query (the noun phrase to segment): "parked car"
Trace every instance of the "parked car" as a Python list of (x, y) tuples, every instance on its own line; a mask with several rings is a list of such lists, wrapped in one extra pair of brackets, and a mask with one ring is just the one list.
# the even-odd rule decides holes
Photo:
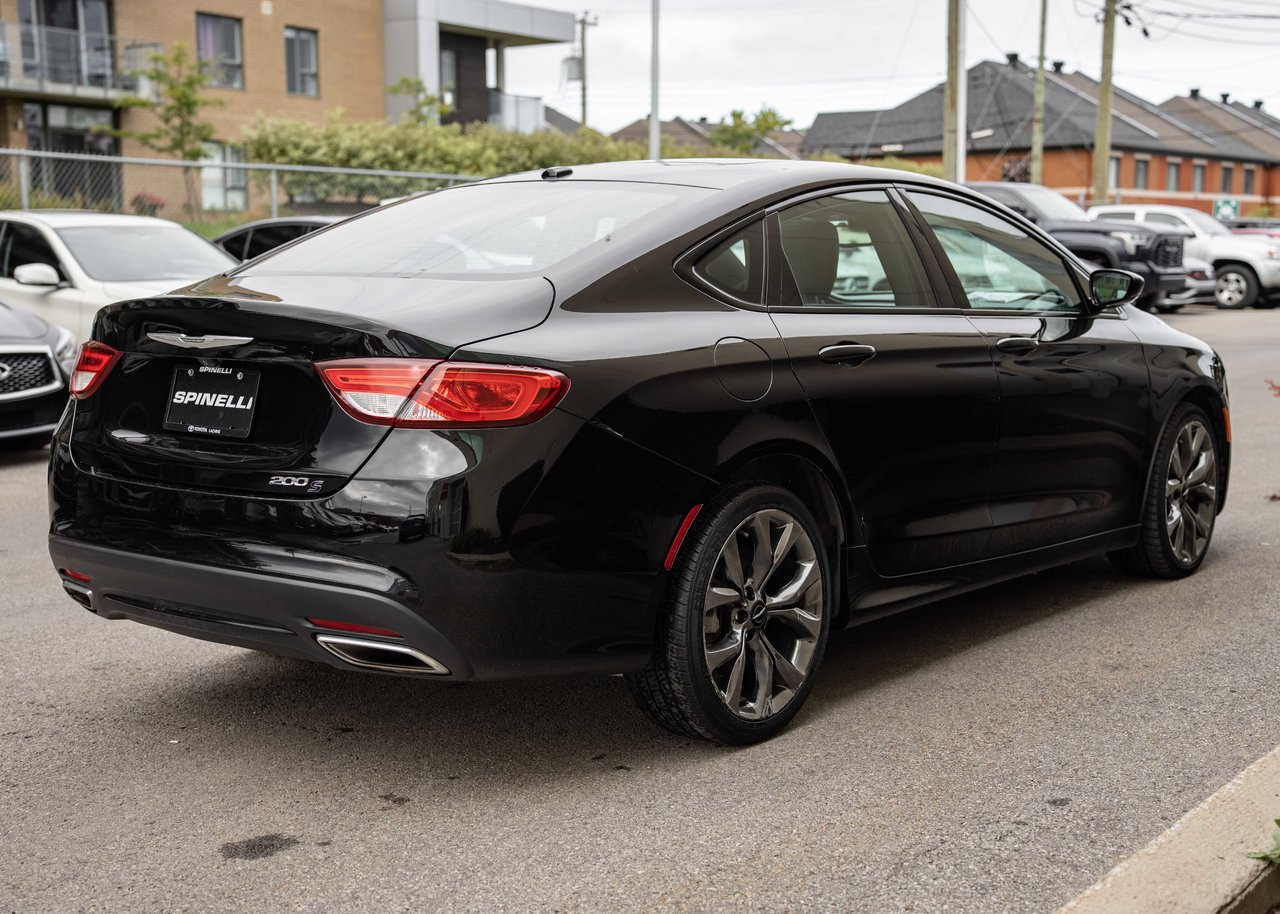
[(1186, 253), (1213, 264), (1216, 276), (1216, 301), (1221, 308), (1275, 307), (1269, 297), (1280, 293), (1280, 243), (1269, 239), (1234, 234), (1215, 218), (1196, 209), (1163, 205), (1114, 204), (1090, 207), (1089, 215), (1112, 222), (1119, 220), (1134, 222), (1149, 227), (1179, 231), (1186, 235)]
[(0, 301), (28, 310), (55, 325), (70, 330), (78, 342), (87, 338), (97, 310), (107, 303), (165, 292), (227, 269), (236, 263), (226, 253), (192, 232), (168, 220), (150, 217), (65, 210), (0, 212)]
[(1189, 304), (1201, 304), (1216, 305), (1216, 278), (1212, 265), (1208, 262), (1195, 257), (1187, 256), (1185, 260), (1188, 276), (1184, 287), (1181, 291), (1169, 294), (1158, 303), (1157, 310), (1161, 312), (1174, 312)]
[(242, 225), (213, 239), (213, 243), (220, 247), (237, 260), (249, 260), (290, 241), (340, 221), (345, 217), (335, 216), (309, 215), (263, 219)]
[[(131, 619), (182, 634), (374, 672), (463, 681), (571, 672), (623, 673), (643, 708), (672, 731), (732, 744), (763, 740), (791, 721), (812, 688), (831, 631), (1027, 572), (1105, 552), (1131, 572), (1179, 579), (1202, 565), (1227, 488), (1231, 452), (1223, 365), (1211, 347), (1128, 305), (1142, 290), (1133, 273), (1088, 267), (1037, 227), (965, 188), (904, 172), (830, 163), (686, 159), (555, 168), (461, 186), (376, 209), (181, 291), (104, 308), (77, 363), (74, 407), (58, 430), (50, 471), (50, 557), (68, 595), (103, 619)], [(842, 287), (842, 234), (885, 274), (880, 288)]]
[(68, 379), (76, 358), (75, 342), (70, 331), (55, 327), (27, 312), (0, 304), (0, 443), (11, 448), (46, 446), (68, 401)]
[(1144, 228), (1139, 229), (1130, 223), (1103, 222), (1091, 219), (1088, 213), (1058, 192), (1042, 185), (1010, 182), (973, 182), (967, 186), (1003, 204), (1036, 224), (1083, 260), (1103, 267), (1123, 269), (1136, 273), (1144, 279), (1145, 287), (1137, 305), (1150, 311), (1169, 295), (1183, 291), (1187, 273), (1184, 263), (1184, 243), (1182, 233)]

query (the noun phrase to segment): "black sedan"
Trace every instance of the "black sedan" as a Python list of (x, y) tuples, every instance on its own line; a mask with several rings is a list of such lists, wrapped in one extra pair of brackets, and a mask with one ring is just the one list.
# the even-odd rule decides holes
[(556, 168), (441, 191), (373, 211), (178, 293), (104, 308), (77, 365), (74, 408), (57, 430), (51, 469), (51, 555), (66, 592), (99, 617), (135, 620), (186, 635), (382, 673), (465, 680), (586, 671), (625, 674), (638, 701), (668, 729), (730, 744), (766, 739), (794, 717), (814, 683), (830, 631), (1045, 567), (1104, 553), (1134, 573), (1179, 579), (1201, 566), (1226, 492), (1231, 439), (1223, 365), (1209, 346), (1130, 306), (1142, 282), (1126, 272), (1087, 269), (1037, 228), (965, 188), (900, 172), (824, 163), (685, 160)]
[(0, 304), (0, 444), (10, 449), (42, 447), (48, 443), (68, 400), (68, 377), (76, 355), (73, 335), (67, 330), (55, 327), (29, 312)]

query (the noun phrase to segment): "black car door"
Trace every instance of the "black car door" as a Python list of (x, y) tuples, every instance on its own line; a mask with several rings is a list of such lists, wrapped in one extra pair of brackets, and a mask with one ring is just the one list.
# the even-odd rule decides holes
[(1000, 427), (991, 494), (993, 530), (989, 555), (1001, 556), (1114, 530), (1135, 523), (1146, 473), (1145, 444), (1149, 432), (1148, 372), (1141, 345), (1120, 310), (1090, 316), (1083, 306), (1082, 273), (1070, 265), (1064, 252), (979, 202), (942, 192), (912, 190), (906, 194), (932, 232), (936, 249), (949, 266), (956, 297), (967, 302), (971, 319), (987, 337), (999, 377), (1001, 401)]
[(986, 342), (960, 309), (940, 308), (926, 269), (927, 245), (905, 223), (887, 188), (863, 189), (819, 195), (778, 208), (768, 219), (772, 256), (770, 312), (784, 340), (792, 368), (808, 396), (846, 480), (874, 570), (883, 576), (897, 576), (971, 562), (985, 554), (991, 524), (987, 502), (998, 415), (998, 384)]

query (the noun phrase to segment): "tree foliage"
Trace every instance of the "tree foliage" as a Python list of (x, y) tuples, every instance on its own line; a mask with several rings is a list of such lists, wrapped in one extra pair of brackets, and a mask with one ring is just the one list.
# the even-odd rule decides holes
[(438, 122), (441, 117), (450, 114), (451, 107), (443, 103), (440, 97), (430, 93), (421, 79), (405, 76), (387, 88), (392, 95), (408, 95), (411, 100), (411, 106), (405, 117), (412, 122), (420, 124)]
[(711, 129), (710, 138), (716, 144), (745, 154), (751, 152), (760, 140), (767, 138), (775, 131), (786, 129), (793, 123), (791, 119), (785, 118), (773, 107), (763, 106), (758, 112), (749, 118), (742, 109), (732, 110), (727, 118)]
[(163, 156), (198, 161), (204, 157), (204, 144), (214, 139), (215, 127), (200, 118), (202, 109), (224, 105), (223, 100), (206, 97), (202, 92), (209, 86), (209, 76), (205, 62), (196, 60), (184, 44), (176, 43), (168, 54), (158, 53), (150, 55), (148, 68), (132, 74), (147, 80), (155, 90), (155, 97), (125, 96), (113, 102), (118, 109), (144, 109), (155, 115), (155, 123), (149, 130), (105, 129), (107, 133), (118, 138), (132, 138), (151, 150)]

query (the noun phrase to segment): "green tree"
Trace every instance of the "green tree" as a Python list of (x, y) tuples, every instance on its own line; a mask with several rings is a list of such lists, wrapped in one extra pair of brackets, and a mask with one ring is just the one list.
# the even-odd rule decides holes
[(749, 118), (742, 109), (736, 109), (730, 112), (727, 120), (723, 120), (709, 131), (712, 143), (732, 149), (745, 154), (752, 151), (760, 140), (766, 138), (775, 131), (786, 129), (792, 124), (792, 119), (784, 118), (775, 108), (763, 106), (757, 113)]
[[(204, 145), (214, 139), (216, 129), (200, 117), (204, 109), (223, 105), (224, 101), (207, 97), (203, 94), (210, 81), (206, 63), (196, 59), (183, 43), (174, 44), (169, 54), (157, 53), (150, 55), (148, 67), (132, 74), (148, 81), (154, 90), (153, 97), (127, 96), (114, 101), (117, 109), (143, 109), (154, 114), (155, 124), (151, 129), (141, 130), (107, 128), (103, 131), (115, 137), (135, 139), (147, 148), (165, 157), (174, 157), (187, 161), (200, 161), (205, 155)], [(188, 217), (193, 217), (200, 208), (199, 189), (195, 168), (182, 169), (186, 188)]]
[(406, 76), (389, 86), (388, 90), (391, 94), (411, 96), (411, 108), (406, 114), (406, 119), (416, 124), (438, 123), (441, 117), (449, 114), (451, 110), (439, 97), (428, 92), (424, 82), (420, 79)]

